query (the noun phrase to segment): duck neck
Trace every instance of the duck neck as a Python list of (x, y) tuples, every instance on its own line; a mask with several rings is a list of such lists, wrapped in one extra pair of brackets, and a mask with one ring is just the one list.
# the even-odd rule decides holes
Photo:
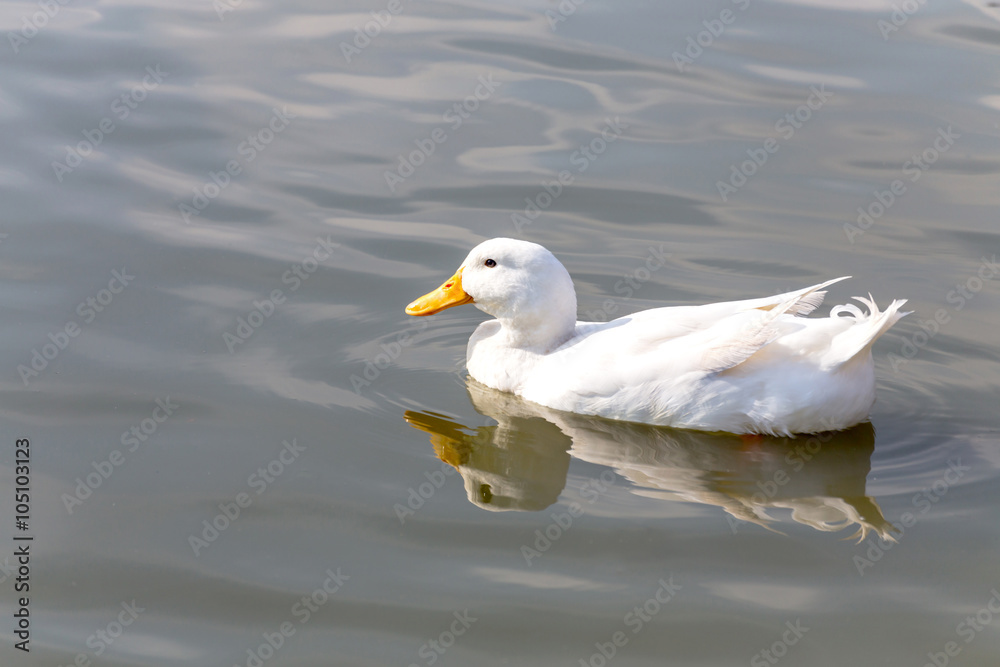
[(498, 316), (507, 338), (507, 342), (510, 347), (546, 354), (556, 349), (574, 335), (576, 324), (576, 299), (574, 298), (537, 308), (527, 308), (509, 316)]

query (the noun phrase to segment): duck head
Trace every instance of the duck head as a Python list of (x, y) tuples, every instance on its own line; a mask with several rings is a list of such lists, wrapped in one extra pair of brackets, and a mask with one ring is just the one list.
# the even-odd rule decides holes
[(437, 289), (413, 301), (405, 308), (408, 314), (418, 316), (432, 315), (450, 307), (470, 303), (500, 321), (514, 346), (548, 348), (560, 344), (570, 337), (575, 327), (577, 304), (572, 280), (563, 265), (543, 245), (507, 238), (496, 238), (484, 242), (472, 249), (455, 274)]

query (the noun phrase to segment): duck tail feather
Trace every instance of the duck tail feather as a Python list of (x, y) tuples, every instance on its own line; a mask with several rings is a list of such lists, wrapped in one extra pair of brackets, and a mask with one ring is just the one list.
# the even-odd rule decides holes
[[(822, 303), (826, 295), (825, 288), (833, 284), (850, 278), (850, 276), (843, 276), (797, 291), (779, 295), (770, 299), (786, 299), (782, 301), (773, 301), (765, 305), (755, 307), (760, 310), (771, 311), (777, 308), (784, 308), (783, 312), (787, 311), (789, 314), (802, 316), (810, 313)], [(787, 306), (790, 300), (791, 305)]]
[(789, 310), (790, 313), (801, 316), (807, 315), (815, 310), (823, 301), (827, 293), (824, 289), (804, 295), (798, 300), (793, 309)]
[(719, 372), (733, 367), (743, 362), (760, 349), (771, 342), (780, 334), (774, 322), (778, 317), (793, 310), (801, 300), (801, 296), (797, 294), (791, 298), (765, 311), (749, 311), (741, 315), (745, 320), (742, 326), (733, 329), (727, 319), (724, 327), (715, 327), (705, 332), (711, 339), (701, 360), (701, 368), (708, 373)]
[(906, 303), (906, 299), (897, 299), (891, 302), (885, 310), (880, 310), (869, 292), (868, 297), (852, 297), (868, 308), (867, 314), (853, 304), (839, 305), (831, 309), (830, 318), (838, 317), (845, 312), (855, 320), (855, 325), (835, 338), (833, 348), (835, 356), (834, 365), (842, 365), (861, 355), (868, 353), (875, 342), (898, 321), (913, 311), (901, 311), (900, 308)]

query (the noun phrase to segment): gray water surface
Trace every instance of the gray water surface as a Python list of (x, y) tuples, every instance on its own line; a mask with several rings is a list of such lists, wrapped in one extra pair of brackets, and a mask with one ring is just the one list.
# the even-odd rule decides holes
[[(309, 2), (75, 0), (66, 4), (6, 3), (0, 49), (0, 268), (3, 449), (0, 455), (0, 662), (5, 665), (438, 665), (914, 665), (995, 665), (1000, 657), (1000, 449), (998, 445), (1000, 188), (1000, 10), (985, 1), (908, 3), (806, 0), (714, 2)], [(842, 276), (816, 315), (870, 291), (881, 306), (902, 297), (913, 311), (874, 346), (879, 396), (869, 425), (811, 438), (751, 438), (666, 430), (546, 411), (466, 381), (465, 341), (485, 315), (468, 306), (419, 320), (402, 308), (452, 274), (473, 244), (495, 236), (523, 238), (550, 247), (575, 277), (582, 319), (606, 319), (652, 307), (764, 296)], [(30, 654), (15, 649), (14, 536), (30, 535)], [(16, 438), (31, 441), (30, 529), (15, 528)]]

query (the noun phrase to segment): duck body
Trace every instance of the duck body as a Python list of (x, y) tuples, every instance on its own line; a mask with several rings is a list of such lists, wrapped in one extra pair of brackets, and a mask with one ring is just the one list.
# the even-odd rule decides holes
[(875, 399), (875, 377), (870, 345), (902, 316), (900, 299), (881, 312), (872, 300), (859, 298), (869, 309), (867, 315), (854, 305), (836, 306), (826, 318), (803, 318), (822, 302), (825, 287), (844, 278), (770, 297), (702, 305), (651, 309), (606, 322), (577, 322), (575, 290), (568, 272), (548, 250), (536, 244), (510, 239), (491, 239), (474, 248), (456, 274), (440, 288), (411, 303), (406, 312), (417, 315), (431, 314), (460, 303), (471, 303), (497, 318), (480, 324), (467, 344), (467, 367), (471, 376), (483, 384), (553, 409), (629, 421), (709, 431), (745, 433), (792, 434), (844, 429), (866, 420)]

